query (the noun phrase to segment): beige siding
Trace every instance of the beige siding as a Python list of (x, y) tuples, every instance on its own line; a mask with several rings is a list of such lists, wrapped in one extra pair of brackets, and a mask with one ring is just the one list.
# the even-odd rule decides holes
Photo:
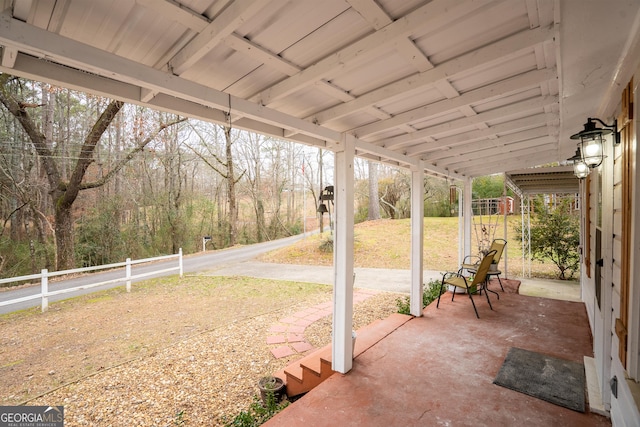
[(621, 288), (622, 226), (622, 172), (621, 151), (620, 146), (614, 146), (613, 201), (613, 230), (612, 253), (613, 262), (612, 269), (612, 306), (611, 329), (612, 336), (611, 347), (611, 358), (618, 358), (619, 350), (619, 339), (615, 331), (615, 319), (620, 318), (621, 314), (620, 308)]

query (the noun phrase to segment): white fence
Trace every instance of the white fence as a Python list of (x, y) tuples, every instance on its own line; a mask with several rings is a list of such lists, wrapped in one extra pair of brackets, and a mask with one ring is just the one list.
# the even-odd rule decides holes
[[(182, 248), (180, 248), (178, 254), (169, 255), (137, 260), (132, 260), (128, 257), (125, 262), (54, 272), (50, 272), (46, 269), (42, 269), (41, 273), (4, 279), (0, 279), (0, 284), (40, 279), (41, 285), (41, 289), (40, 293), (5, 301), (0, 301), (0, 306), (10, 305), (34, 299), (42, 298), (41, 304), (43, 313), (48, 309), (48, 301), (49, 297), (81, 290), (88, 289), (104, 285), (126, 281), (126, 291), (131, 292), (131, 280), (161, 273), (178, 270), (180, 278), (183, 276), (183, 263)], [(99, 270), (119, 268), (120, 267), (125, 267), (124, 276), (109, 280), (76, 287), (63, 289), (49, 292), (48, 288), (48, 282), (49, 278), (77, 273), (81, 273)], [(130, 274), (132, 265), (164, 260), (177, 258), (179, 262), (177, 266), (135, 275)]]

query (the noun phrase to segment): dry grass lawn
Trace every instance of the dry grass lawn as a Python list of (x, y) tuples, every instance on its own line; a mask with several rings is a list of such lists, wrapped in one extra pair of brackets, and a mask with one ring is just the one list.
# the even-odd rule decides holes
[[(354, 260), (356, 267), (403, 269), (410, 269), (410, 219), (395, 220), (383, 219), (357, 224), (355, 229)], [(425, 218), (424, 231), (424, 269), (428, 270), (449, 271), (456, 270), (458, 266), (458, 217), (454, 218)], [(285, 248), (261, 256), (259, 260), (267, 262), (309, 265), (332, 265), (334, 254), (320, 252), (320, 246), (331, 234), (326, 230), (322, 235), (316, 234)], [(514, 227), (520, 220), (520, 216), (510, 216), (508, 220), (507, 231), (508, 277), (522, 277), (522, 253), (519, 236), (514, 232)], [(530, 264), (533, 277), (555, 278), (559, 272), (553, 264), (534, 261)], [(483, 217), (483, 225), (495, 231), (493, 238), (504, 238), (504, 226), (501, 217), (496, 225), (496, 218)], [(476, 227), (472, 227), (472, 248), (477, 248)], [(504, 269), (504, 255), (500, 265)]]

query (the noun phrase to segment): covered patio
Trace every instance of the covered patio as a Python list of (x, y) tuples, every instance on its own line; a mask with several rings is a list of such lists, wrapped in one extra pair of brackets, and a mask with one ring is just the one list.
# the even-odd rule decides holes
[[(293, 417), (290, 424), (360, 424), (359, 415), (370, 417), (368, 425), (447, 423), (498, 425), (519, 422), (532, 425), (567, 425), (606, 422), (597, 417), (560, 411), (554, 406), (492, 386), (491, 381), (508, 348), (517, 346), (578, 360), (595, 350), (605, 408), (620, 425), (636, 425), (640, 415), (633, 397), (640, 374), (640, 293), (636, 290), (638, 257), (630, 242), (639, 242), (637, 228), (636, 143), (633, 76), (640, 72), (640, 10), (637, 2), (626, 0), (323, 0), (116, 0), (3, 0), (0, 18), (0, 71), (306, 145), (334, 152), (335, 221), (332, 367), (341, 373), (281, 415)], [(463, 192), (463, 253), (471, 253), (472, 180), (482, 176), (562, 163), (575, 154), (576, 142), (569, 138), (595, 117), (610, 123), (618, 116), (627, 133), (621, 146), (608, 143), (606, 160), (580, 190), (585, 198), (582, 289), (584, 305), (505, 295), (491, 312), (478, 300), (481, 319), (476, 320), (467, 300), (422, 311), (423, 260), (424, 177), (430, 175), (456, 182)], [(411, 312), (415, 318), (353, 360), (352, 348), (354, 216), (354, 159), (358, 157), (411, 170)], [(610, 380), (621, 384), (620, 394), (609, 389)]]
[[(593, 412), (588, 404), (586, 413), (581, 413), (493, 384), (494, 380), (511, 346), (581, 363), (585, 356), (593, 356), (591, 336), (584, 303), (527, 296), (515, 293), (515, 281), (509, 280), (505, 293), (499, 291), (500, 299), (492, 295), (493, 312), (482, 295), (475, 298), (481, 318), (477, 320), (466, 295), (459, 295), (451, 302), (450, 293), (444, 293), (438, 309), (434, 302), (423, 310), (423, 317), (413, 317), (376, 343), (356, 356), (352, 370), (346, 374), (335, 374), (277, 415), (266, 426), (336, 426), (396, 426), (438, 425), (509, 426), (611, 426), (610, 420)], [(499, 286), (491, 284), (491, 289), (498, 290)]]

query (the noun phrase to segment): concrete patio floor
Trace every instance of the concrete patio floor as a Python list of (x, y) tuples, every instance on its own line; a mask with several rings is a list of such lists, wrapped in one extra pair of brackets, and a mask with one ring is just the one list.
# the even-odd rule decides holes
[[(515, 281), (508, 281), (505, 293), (499, 291), (500, 299), (491, 293), (492, 312), (484, 296), (474, 296), (480, 318), (476, 318), (468, 296), (460, 294), (452, 303), (450, 292), (444, 293), (439, 308), (433, 303), (424, 309), (424, 316), (410, 320), (357, 357), (352, 370), (345, 375), (335, 374), (270, 420), (265, 426), (563, 426), (611, 426), (610, 420), (592, 412), (581, 413), (493, 384), (494, 379), (511, 347), (516, 347), (582, 363), (584, 356), (593, 356), (591, 338), (584, 303), (536, 297), (517, 294)], [(495, 280), (490, 289), (497, 290)]]

